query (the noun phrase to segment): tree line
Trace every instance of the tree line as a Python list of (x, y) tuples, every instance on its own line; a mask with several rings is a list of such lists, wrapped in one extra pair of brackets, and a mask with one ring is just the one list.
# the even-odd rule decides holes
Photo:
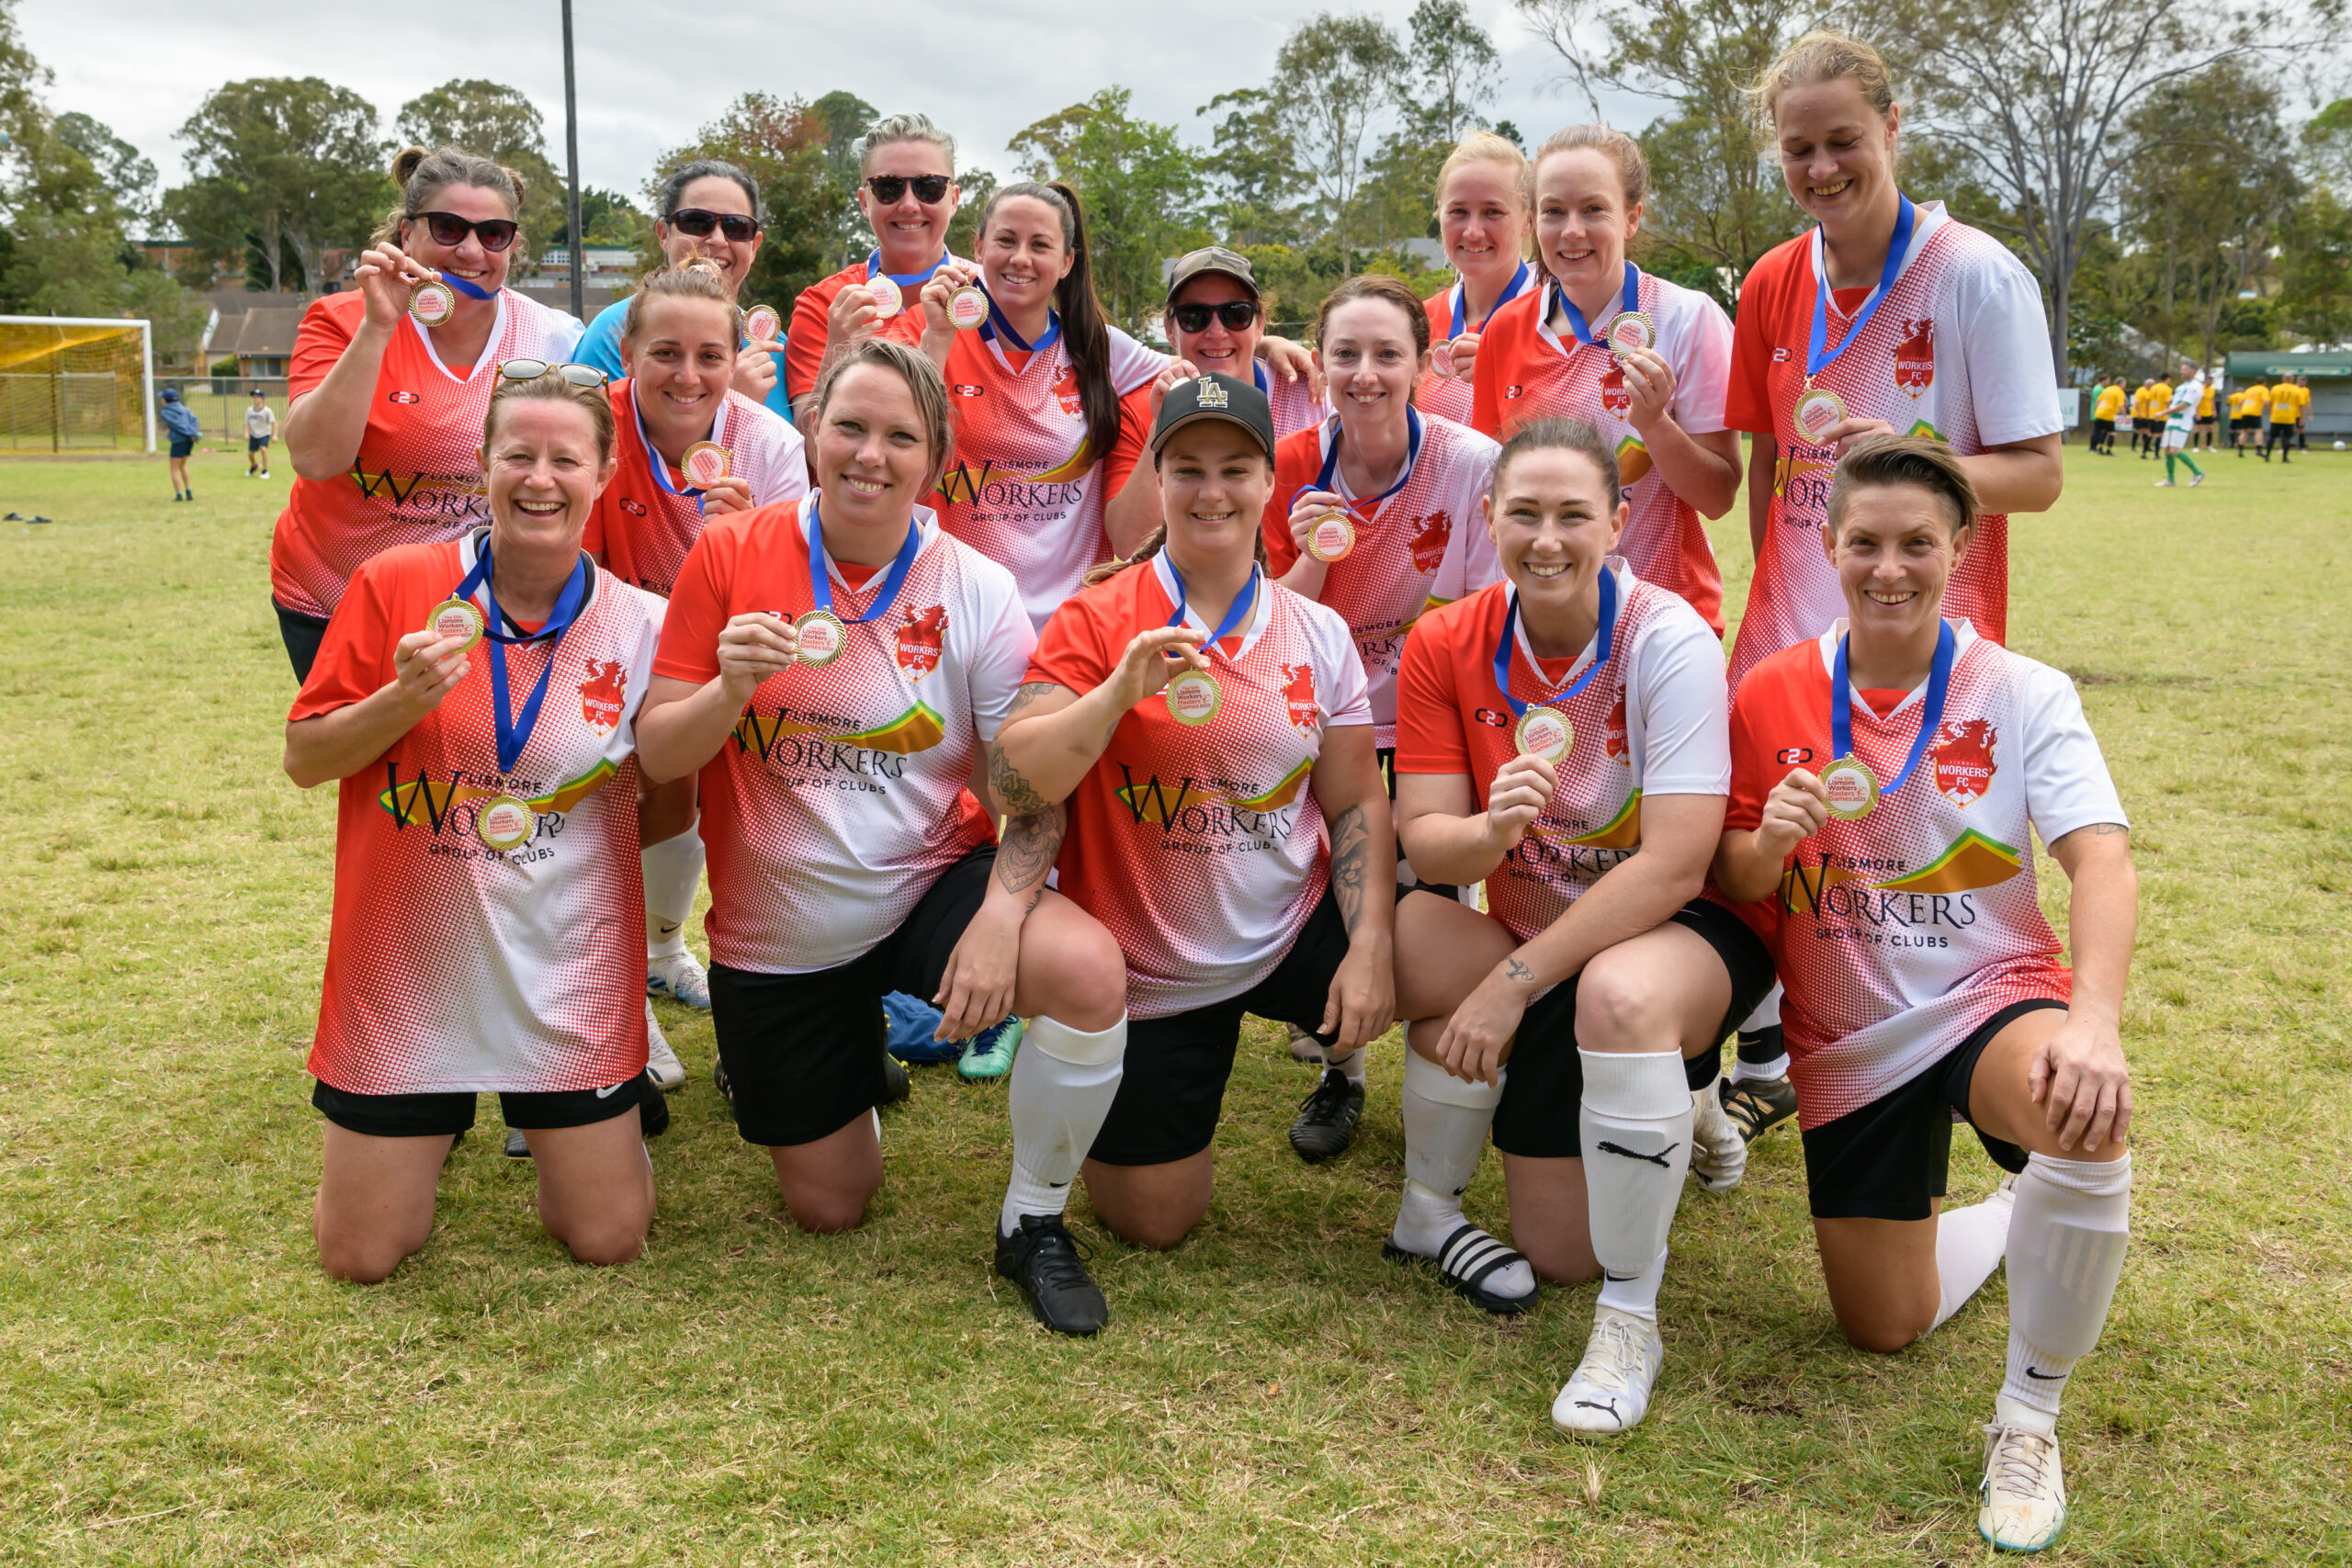
[[(1877, 42), (1897, 70), (1904, 187), (2002, 237), (2042, 283), (2059, 368), (2113, 375), (2171, 355), (2352, 338), (2352, 97), (2299, 121), (2346, 0), (2285, 7), (2228, 0), (1887, 0), (1851, 12), (1789, 0), (1513, 0), (1519, 18), (1552, 54), (1562, 123), (1600, 117), (1603, 90), (1657, 106), (1639, 136), (1656, 174), (1637, 255), (1645, 267), (1733, 304), (1748, 267), (1804, 226), (1745, 87), (1795, 36), (1826, 22)], [(1489, 118), (1501, 56), (1462, 0), (1421, 0), (1400, 30), (1375, 14), (1320, 13), (1292, 31), (1265, 82), (1215, 94), (1184, 123), (1153, 122), (1114, 85), (1035, 120), (1009, 140), (1012, 168), (963, 170), (964, 206), (950, 242), (968, 254), (979, 209), (1001, 177), (1068, 180), (1089, 207), (1097, 282), (1114, 320), (1142, 326), (1156, 313), (1165, 257), (1215, 241), (1250, 254), (1282, 324), (1296, 331), (1336, 281), (1356, 270), (1391, 271), (1428, 293), (1451, 275), (1409, 243), (1436, 237), (1432, 186), (1444, 153), (1467, 129), (1486, 127), (1532, 151), (1542, 137)], [(565, 242), (562, 192), (539, 111), (515, 88), (481, 79), (451, 80), (402, 103), (389, 122), (360, 94), (317, 78), (257, 78), (216, 88), (177, 131), (187, 181), (159, 192), (153, 162), (88, 115), (50, 109), (47, 73), (21, 44), (11, 0), (0, 6), (0, 309), (17, 313), (150, 316), (169, 344), (202, 311), (131, 240), (167, 233), (251, 287), (320, 291), (332, 253), (362, 244), (395, 197), (384, 167), (399, 144), (453, 144), (499, 159), (522, 175), (532, 252)], [(811, 98), (746, 92), (660, 159), (639, 192), (582, 191), (583, 240), (658, 261), (644, 202), (667, 171), (694, 157), (727, 157), (755, 175), (769, 212), (769, 237), (746, 294), (778, 305), (872, 247), (854, 209), (855, 141), (876, 107), (838, 90)]]

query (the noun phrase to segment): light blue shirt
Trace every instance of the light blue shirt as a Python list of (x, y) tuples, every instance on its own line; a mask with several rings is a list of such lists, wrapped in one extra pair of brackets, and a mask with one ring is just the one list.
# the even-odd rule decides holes
[[(596, 367), (616, 381), (626, 374), (620, 349), (622, 329), (628, 303), (624, 299), (604, 309), (588, 326), (574, 350), (576, 362)], [(765, 406), (790, 423), (793, 416), (783, 377), (781, 338), (776, 361), (777, 378), (765, 400)]]

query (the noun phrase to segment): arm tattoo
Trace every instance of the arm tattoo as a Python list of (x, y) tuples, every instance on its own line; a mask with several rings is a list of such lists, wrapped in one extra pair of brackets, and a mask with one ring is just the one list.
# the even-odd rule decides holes
[(1027, 682), (1019, 686), (1005, 714), (1003, 723), (1009, 723), (1046, 694), (1055, 691), (1064, 689), (1055, 682)]
[(998, 881), (1006, 891), (1018, 895), (1026, 890), (1024, 911), (1034, 908), (1041, 897), (1046, 877), (1056, 859), (1064, 836), (1067, 813), (1058, 805), (1012, 817), (1008, 822), (994, 863)]
[[(2103, 822), (2088, 825), (2063, 836), (2056, 843), (2063, 843), (2078, 835), (2096, 836), (2106, 836), (2129, 833), (2130, 829), (2122, 824)], [(2057, 845), (2053, 844), (2049, 846), (2053, 851)]]
[(1007, 760), (1001, 739), (990, 746), (989, 752), (989, 782), (1000, 803), (1009, 814), (1023, 818), (1055, 809), (1056, 803), (1046, 800)]
[(1527, 965), (1514, 956), (1507, 958), (1505, 966), (1507, 976), (1512, 981), (1522, 984), (1532, 983), (1534, 972)]
[(1331, 823), (1330, 884), (1351, 937), (1356, 934), (1365, 911), (1370, 834), (1362, 805), (1351, 805)]

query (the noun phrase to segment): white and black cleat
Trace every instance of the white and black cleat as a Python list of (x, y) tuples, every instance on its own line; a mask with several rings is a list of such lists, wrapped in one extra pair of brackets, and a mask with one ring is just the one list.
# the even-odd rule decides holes
[[(1449, 1235), (1434, 1258), (1406, 1248), (1392, 1236), (1384, 1242), (1383, 1257), (1396, 1261), (1433, 1263), (1450, 1288), (1487, 1312), (1498, 1315), (1513, 1315), (1532, 1306), (1537, 1295), (1532, 1270), (1525, 1258), (1477, 1226), (1465, 1222)], [(1520, 1294), (1488, 1287), (1508, 1282), (1499, 1277), (1513, 1272), (1527, 1284)]]

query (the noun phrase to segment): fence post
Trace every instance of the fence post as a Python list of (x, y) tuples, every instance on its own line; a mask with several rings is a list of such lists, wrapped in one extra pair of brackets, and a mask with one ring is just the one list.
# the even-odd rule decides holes
[(52, 360), (51, 378), (52, 410), (52, 454), (62, 450), (62, 428), (63, 421), (62, 369), (62, 344), (58, 354)]

